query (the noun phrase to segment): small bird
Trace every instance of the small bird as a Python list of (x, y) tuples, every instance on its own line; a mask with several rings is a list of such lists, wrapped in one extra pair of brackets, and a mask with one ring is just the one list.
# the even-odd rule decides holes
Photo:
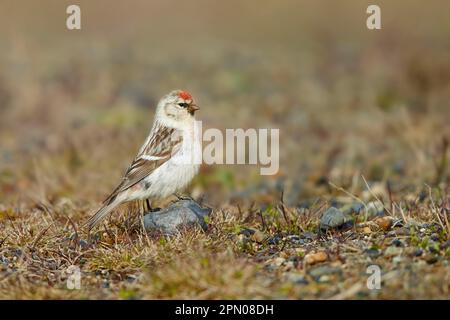
[(161, 98), (156, 109), (155, 119), (151, 130), (143, 145), (127, 170), (121, 182), (106, 199), (101, 207), (86, 223), (89, 231), (95, 227), (113, 211), (120, 204), (131, 201), (163, 198), (180, 191), (186, 187), (198, 172), (200, 164), (198, 160), (201, 155), (200, 140), (195, 126), (196, 124), (194, 114), (199, 108), (194, 102), (191, 94), (182, 90), (175, 90)]

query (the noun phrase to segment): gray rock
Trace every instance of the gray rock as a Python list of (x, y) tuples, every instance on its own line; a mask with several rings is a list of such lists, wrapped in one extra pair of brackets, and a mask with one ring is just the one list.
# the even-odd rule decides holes
[(341, 209), (345, 216), (346, 215), (353, 215), (353, 214), (357, 215), (361, 213), (364, 209), (365, 207), (363, 203), (358, 202), (356, 203), (352, 203), (345, 206)]
[(402, 241), (398, 239), (394, 239), (391, 243), (392, 246), (399, 247), (403, 247), (404, 245)]
[(328, 266), (329, 265), (321, 265), (323, 266), (316, 267), (312, 269), (309, 271), (309, 275), (316, 279), (316, 280), (325, 275), (338, 274), (342, 274), (342, 270), (340, 268)]
[(370, 249), (366, 249), (364, 252), (366, 255), (372, 258), (376, 258), (381, 255), (381, 253), (378, 249), (372, 248), (368, 248)]
[(206, 231), (208, 226), (205, 220), (205, 217), (209, 216), (212, 210), (209, 208), (202, 208), (195, 201), (183, 199), (171, 204), (165, 209), (149, 213), (144, 216), (144, 227), (149, 232), (153, 232), (158, 231), (168, 235), (172, 235), (178, 233), (180, 229), (186, 227), (199, 226)]
[(251, 237), (255, 232), (255, 230), (248, 228), (244, 228), (238, 233), (241, 234), (242, 234), (247, 237)]
[(342, 227), (341, 226), (346, 222), (346, 218), (342, 212), (334, 207), (330, 207), (329, 209), (325, 211), (320, 220), (320, 228), (321, 230), (325, 230)]
[(366, 219), (371, 219), (378, 216), (383, 216), (384, 214), (384, 207), (383, 203), (377, 200), (368, 203), (365, 209), (365, 215)]
[(288, 235), (287, 238), (292, 244), (301, 245), (305, 244), (305, 240), (300, 238), (298, 235)]
[(267, 241), (267, 243), (270, 245), (275, 245), (279, 244), (282, 240), (282, 238), (280, 236), (276, 235), (272, 237), (270, 237)]
[(293, 283), (296, 284), (308, 284), (308, 280), (304, 277), (306, 276), (296, 273), (288, 273), (286, 276), (288, 281)]

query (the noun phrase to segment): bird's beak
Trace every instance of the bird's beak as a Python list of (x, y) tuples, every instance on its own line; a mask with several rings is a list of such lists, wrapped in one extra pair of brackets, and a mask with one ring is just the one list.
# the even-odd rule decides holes
[(192, 103), (192, 104), (189, 105), (188, 110), (189, 112), (193, 114), (196, 111), (200, 109), (198, 106), (198, 105)]

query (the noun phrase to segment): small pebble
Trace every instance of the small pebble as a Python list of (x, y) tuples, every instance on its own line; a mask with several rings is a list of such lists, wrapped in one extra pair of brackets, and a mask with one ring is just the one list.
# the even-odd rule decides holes
[(276, 245), (280, 243), (281, 239), (281, 237), (280, 237), (276, 235), (276, 236), (271, 237), (267, 240), (267, 244), (272, 245)]
[(381, 229), (385, 231), (389, 230), (392, 226), (393, 224), (393, 220), (391, 217), (387, 216), (383, 217), (380, 217), (375, 219), (374, 221)]
[(325, 230), (341, 227), (346, 221), (346, 219), (343, 213), (339, 210), (334, 207), (330, 207), (329, 209), (325, 211), (320, 220), (320, 229)]
[(371, 234), (372, 232), (370, 228), (370, 227), (367, 226), (363, 228), (362, 232), (365, 234)]
[(367, 205), (365, 208), (366, 219), (367, 218), (372, 218), (378, 216), (383, 216), (384, 214), (384, 208), (383, 203), (377, 200), (378, 201), (373, 201), (367, 204)]
[(247, 237), (251, 237), (255, 232), (255, 230), (253, 229), (248, 228), (244, 228), (238, 233), (241, 234), (242, 234)]
[(322, 262), (326, 261), (328, 258), (327, 252), (321, 251), (316, 253), (311, 253), (307, 254), (304, 258), (305, 263), (311, 265)]
[(342, 272), (343, 271), (339, 268), (325, 265), (323, 266), (316, 267), (310, 270), (309, 273), (312, 277), (316, 279), (316, 281), (320, 279), (319, 278), (325, 275), (337, 274), (341, 274)]
[(305, 240), (300, 238), (298, 235), (291, 235), (287, 236), (287, 237), (291, 243), (298, 245), (302, 245), (305, 244)]
[(379, 250), (374, 248), (369, 248), (364, 251), (365, 254), (372, 258), (377, 258), (381, 254)]
[(392, 246), (399, 247), (403, 247), (404, 245), (402, 241), (398, 239), (394, 239), (391, 243)]
[(288, 273), (287, 276), (287, 280), (290, 282), (297, 284), (301, 284), (303, 285), (308, 284), (308, 282), (304, 275), (293, 273)]
[(359, 203), (354, 203), (343, 207), (342, 210), (342, 211), (344, 214), (345, 215), (360, 214), (364, 208), (364, 204), (357, 202)]

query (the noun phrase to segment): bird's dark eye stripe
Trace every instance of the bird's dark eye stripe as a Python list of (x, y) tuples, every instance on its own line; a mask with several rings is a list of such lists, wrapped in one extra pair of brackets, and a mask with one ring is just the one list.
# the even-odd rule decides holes
[(179, 103), (178, 105), (184, 108), (188, 107), (188, 104), (186, 103)]

